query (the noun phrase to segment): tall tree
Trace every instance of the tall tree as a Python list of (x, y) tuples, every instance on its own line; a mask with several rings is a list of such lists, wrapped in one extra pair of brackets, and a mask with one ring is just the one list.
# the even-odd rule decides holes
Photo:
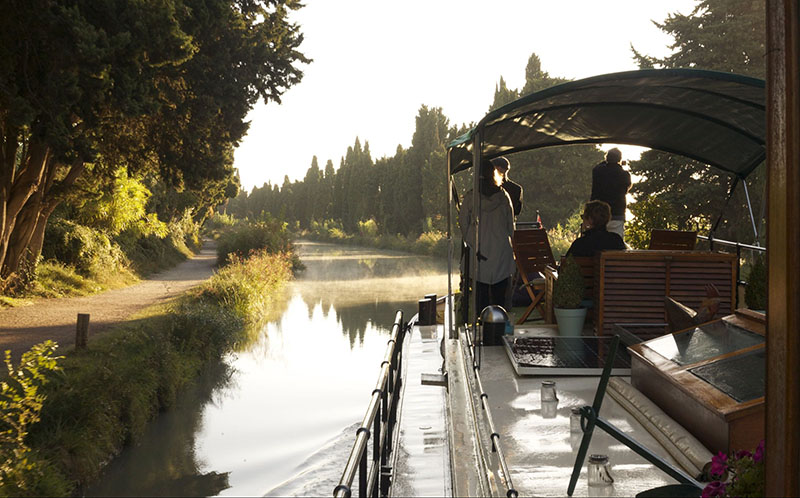
[(406, 187), (408, 232), (417, 235), (423, 231), (426, 221), (436, 227), (443, 228), (442, 214), (446, 206), (446, 194), (445, 176), (446, 168), (445, 149), (449, 136), (449, 120), (444, 114), (441, 107), (432, 108), (422, 105), (415, 120), (415, 129), (405, 163), (405, 171), (409, 178), (403, 183)]
[[(524, 221), (535, 221), (537, 211), (541, 214), (542, 221), (549, 227), (564, 222), (590, 197), (591, 175), (590, 168), (602, 160), (602, 153), (593, 145), (569, 145), (571, 146), (551, 147), (518, 153), (510, 157), (511, 166), (509, 177), (524, 187), (523, 209), (517, 220)], [(534, 53), (529, 57), (525, 71), (526, 79), (523, 88), (519, 91), (505, 89), (505, 82), (501, 79), (500, 90), (495, 92), (495, 100), (491, 106), (492, 110), (508, 103), (509, 98), (536, 92), (567, 81), (563, 78), (552, 77), (542, 69), (539, 57)]]
[(48, 217), (90, 163), (94, 174), (110, 174), (123, 165), (132, 175), (150, 170), (177, 188), (201, 192), (212, 184), (226, 186), (233, 177), (232, 150), (246, 131), (245, 114), (258, 99), (275, 100), (303, 75), (293, 64), (308, 61), (297, 49), (303, 38), (296, 27), (287, 21), (288, 11), (301, 7), (296, 0), (146, 0), (120, 3), (114, 0), (12, 0), (0, 20), (0, 280), (13, 274), (24, 256), (36, 261)]
[[(631, 190), (636, 200), (629, 208), (640, 221), (631, 227), (643, 232), (656, 228), (676, 228), (709, 230), (724, 208), (726, 215), (717, 232), (718, 237), (751, 242), (753, 236), (743, 190), (739, 187), (725, 210), (725, 198), (735, 178), (721, 171), (682, 157), (656, 151), (642, 153), (641, 159), (631, 163), (631, 172), (641, 178)], [(703, 0), (687, 15), (677, 13), (668, 15), (666, 21), (653, 23), (674, 39), (670, 47), (675, 52), (662, 58), (645, 55), (632, 48), (634, 58), (642, 68), (697, 68), (737, 73), (762, 78), (765, 74), (765, 12), (762, 1), (755, 0)], [(747, 178), (756, 218), (760, 215), (763, 199), (764, 173), (762, 164)], [(639, 239), (646, 238), (641, 234), (631, 234)], [(662, 209), (666, 206), (670, 207), (668, 215)]]

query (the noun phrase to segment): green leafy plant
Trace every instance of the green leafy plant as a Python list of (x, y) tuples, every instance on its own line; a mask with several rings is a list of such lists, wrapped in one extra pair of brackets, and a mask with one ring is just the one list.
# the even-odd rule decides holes
[(553, 297), (554, 307), (565, 309), (575, 309), (579, 308), (584, 295), (585, 287), (583, 276), (582, 277), (580, 267), (572, 256), (568, 256), (565, 260), (560, 269), (558, 278), (554, 284)]
[(767, 305), (766, 301), (767, 269), (763, 257), (757, 257), (754, 262), (749, 273), (748, 282), (745, 292), (745, 301), (748, 308), (755, 310), (765, 310)]
[(53, 356), (57, 345), (49, 340), (34, 346), (28, 351), (22, 354), (19, 366), (15, 367), (12, 362), (10, 350), (5, 352), (5, 363), (7, 370), (5, 377), (0, 383), (0, 488), (20, 491), (25, 488), (25, 483), (30, 481), (30, 476), (40, 471), (31, 460), (31, 451), (26, 442), (29, 427), (40, 420), (40, 414), (45, 397), (38, 389), (47, 382), (49, 373), (58, 370), (57, 361), (60, 357)]
[(765, 497), (765, 473), (764, 450), (764, 440), (762, 440), (753, 453), (745, 450), (739, 451), (729, 455), (720, 452), (712, 458), (710, 473), (715, 480), (706, 485), (702, 492), (702, 497)]

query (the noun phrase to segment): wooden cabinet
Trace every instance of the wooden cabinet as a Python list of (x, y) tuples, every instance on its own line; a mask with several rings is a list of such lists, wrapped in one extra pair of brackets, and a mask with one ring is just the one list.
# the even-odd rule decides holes
[(631, 356), (632, 384), (696, 437), (712, 452), (742, 450), (753, 450), (764, 436), (765, 326), (763, 315), (746, 311), (740, 312), (700, 326), (660, 337), (630, 347)]

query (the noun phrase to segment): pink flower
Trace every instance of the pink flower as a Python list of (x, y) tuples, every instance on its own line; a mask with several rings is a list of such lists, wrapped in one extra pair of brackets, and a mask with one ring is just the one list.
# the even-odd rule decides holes
[(753, 455), (753, 460), (756, 464), (757, 463), (762, 461), (764, 456), (764, 440), (761, 440), (755, 451)]
[(712, 457), (712, 463), (711, 467), (710, 472), (712, 476), (721, 476), (725, 473), (728, 468), (727, 464), (727, 460), (728, 456), (722, 452), (719, 452), (718, 454)]
[(726, 483), (718, 481), (713, 481), (706, 485), (702, 492), (701, 497), (706, 498), (719, 496), (723, 496), (725, 492), (726, 488)]
[(736, 452), (735, 456), (736, 460), (740, 460), (744, 458), (752, 458), (753, 455), (748, 451), (746, 450), (741, 450), (737, 452)]

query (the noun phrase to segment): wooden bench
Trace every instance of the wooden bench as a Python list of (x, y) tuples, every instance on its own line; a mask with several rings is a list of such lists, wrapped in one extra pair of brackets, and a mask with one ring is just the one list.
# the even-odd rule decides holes
[[(593, 298), (592, 316), (596, 335), (612, 334), (615, 325), (636, 324), (666, 324), (667, 318), (664, 297), (669, 296), (693, 309), (698, 309), (707, 295), (706, 284), (714, 284), (722, 299), (717, 317), (732, 314), (733, 309), (736, 269), (736, 257), (730, 254), (695, 251), (660, 251), (638, 250), (634, 251), (604, 251), (592, 258), (577, 258), (587, 284), (587, 296)], [(552, 300), (553, 286), (558, 277), (556, 269), (548, 266), (545, 271), (545, 322), (554, 323)]]

